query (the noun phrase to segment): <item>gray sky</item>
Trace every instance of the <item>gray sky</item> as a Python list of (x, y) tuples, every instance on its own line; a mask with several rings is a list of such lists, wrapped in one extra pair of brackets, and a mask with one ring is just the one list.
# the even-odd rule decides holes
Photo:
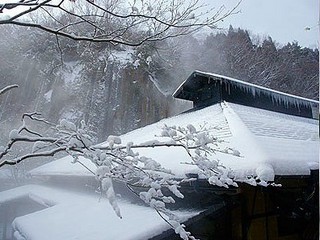
[[(242, 0), (237, 10), (241, 11), (237, 14), (229, 17), (219, 24), (219, 27), (226, 28), (227, 30), (230, 24), (234, 26), (249, 30), (252, 34), (258, 34), (263, 37), (269, 35), (277, 42), (281, 44), (286, 44), (287, 42), (298, 41), (300, 45), (313, 48), (318, 47), (319, 43), (319, 0)], [(213, 7), (219, 8), (219, 6), (223, 5), (228, 9), (232, 8), (241, 0), (199, 0)], [(18, 0), (0, 0), (0, 2), (16, 1)], [(306, 30), (306, 28), (310, 28), (310, 30)]]
[[(262, 36), (270, 35), (272, 39), (281, 44), (286, 44), (287, 42), (298, 41), (300, 45), (313, 48), (317, 47), (319, 43), (319, 0), (242, 0), (239, 7), (240, 12), (226, 19), (218, 26), (227, 28), (230, 24), (235, 27), (239, 27), (250, 30), (254, 34), (258, 34)], [(224, 5), (229, 9), (236, 5), (239, 0), (202, 0), (211, 6), (217, 6)], [(306, 26), (310, 28), (310, 30), (306, 30)]]

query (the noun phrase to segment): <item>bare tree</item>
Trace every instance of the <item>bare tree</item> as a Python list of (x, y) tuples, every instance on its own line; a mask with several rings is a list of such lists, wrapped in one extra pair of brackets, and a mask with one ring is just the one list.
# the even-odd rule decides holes
[[(186, 35), (198, 30), (203, 27), (209, 27), (215, 29), (218, 22), (235, 12), (236, 6), (232, 9), (228, 10), (223, 6), (217, 9), (210, 9), (205, 5), (201, 5), (198, 0), (185, 1), (183, 0), (163, 0), (159, 1), (153, 0), (135, 0), (125, 4), (118, 0), (110, 0), (106, 1), (94, 0), (20, 0), (15, 3), (9, 2), (0, 4), (0, 25), (7, 24), (12, 24), (21, 26), (37, 28), (50, 33), (72, 39), (93, 42), (102, 42), (114, 44), (122, 44), (132, 46), (138, 46), (146, 42), (158, 41), (182, 35)], [(140, 32), (138, 36), (132, 32)]]

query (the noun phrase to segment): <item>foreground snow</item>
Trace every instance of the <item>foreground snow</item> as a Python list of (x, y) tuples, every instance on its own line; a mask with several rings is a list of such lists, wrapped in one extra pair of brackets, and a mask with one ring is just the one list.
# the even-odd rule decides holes
[[(42, 205), (48, 207), (40, 211), (16, 218), (13, 223), (14, 234), (17, 239), (22, 240), (28, 239), (37, 240), (51, 240), (64, 239), (91, 240), (116, 239), (120, 240), (145, 239), (158, 235), (171, 227), (151, 208), (132, 204), (120, 199), (118, 203), (122, 213), (123, 219), (118, 218), (107, 200), (99, 195), (92, 195), (36, 185), (27, 185), (0, 193), (0, 204), (24, 197), (28, 197)], [(180, 217), (181, 221), (185, 221), (189, 218), (199, 214), (199, 211), (174, 211)]]
[[(317, 120), (293, 116), (224, 102), (199, 110), (179, 115), (128, 133), (120, 137), (124, 146), (133, 141), (136, 145), (147, 146), (138, 149), (140, 155), (153, 158), (165, 168), (170, 170), (178, 178), (184, 178), (187, 173), (200, 173), (198, 167), (192, 164), (191, 160), (184, 148), (180, 147), (157, 147), (156, 143), (167, 140), (160, 136), (163, 126), (180, 126), (185, 127), (191, 123), (197, 129), (204, 127), (215, 136), (224, 141), (221, 144), (220, 149), (211, 156), (233, 172), (235, 181), (257, 184), (254, 178), (258, 178), (265, 183), (274, 180), (276, 176), (294, 176), (309, 175), (311, 170), (319, 168), (319, 149), (318, 124)], [(0, 193), (0, 203), (7, 203), (16, 199), (28, 198), (48, 208), (28, 215), (17, 217), (13, 223), (16, 238), (21, 240), (30, 239), (34, 240), (43, 239), (146, 239), (160, 234), (170, 228), (152, 208), (135, 205), (120, 199), (118, 203), (122, 219), (117, 216), (110, 205), (108, 200), (97, 195), (66, 191), (59, 189), (43, 187), (35, 185), (28, 185)], [(72, 163), (72, 157), (65, 157), (35, 169), (30, 172), (34, 176), (93, 176), (97, 169), (89, 160), (81, 157), (78, 163)], [(178, 211), (174, 213), (179, 216), (182, 221), (197, 215), (200, 211)], [(234, 149), (232, 155), (222, 151), (224, 147), (230, 147)], [(110, 142), (101, 143), (98, 147), (109, 146)], [(119, 137), (113, 137), (115, 142)]]

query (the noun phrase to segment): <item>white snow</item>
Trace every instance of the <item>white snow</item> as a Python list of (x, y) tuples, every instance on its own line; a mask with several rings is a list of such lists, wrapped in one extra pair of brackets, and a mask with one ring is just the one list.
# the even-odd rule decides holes
[(66, 86), (68, 86), (71, 88), (75, 87), (76, 84), (80, 81), (81, 81), (81, 72), (84, 66), (79, 62), (75, 61), (71, 61), (73, 62), (65, 62), (65, 67), (63, 72), (62, 73), (62, 78), (64, 79)]
[(0, 179), (7, 179), (12, 176), (11, 170), (7, 168), (0, 168)]
[[(43, 210), (16, 218), (13, 223), (14, 235), (18, 236), (22, 239), (43, 240), (71, 239), (84, 240), (100, 240), (115, 239), (120, 240), (147, 239), (153, 236), (157, 235), (170, 228), (159, 216), (152, 208), (131, 204), (122, 200), (117, 200), (123, 216), (122, 220), (114, 213), (106, 198), (101, 198), (100, 195), (91, 195), (83, 193), (74, 192), (34, 185), (27, 185), (2, 192), (0, 192), (0, 203), (7, 202), (18, 198), (31, 196), (32, 199), (45, 206), (52, 206)], [(193, 216), (199, 214), (199, 211), (174, 211), (183, 222)]]
[[(214, 105), (200, 110), (183, 114), (163, 120), (120, 136), (123, 146), (131, 142), (135, 144), (162, 142), (170, 138), (161, 137), (163, 125), (187, 127), (190, 123), (198, 129), (204, 126), (215, 136), (223, 140), (222, 147), (230, 147), (238, 154), (232, 155), (218, 152), (212, 157), (228, 168), (232, 170), (238, 182), (246, 180), (248, 176), (254, 176), (266, 181), (272, 181), (276, 175), (309, 175), (311, 169), (318, 169), (319, 152), (318, 122), (316, 120), (293, 116), (255, 108), (228, 103)], [(139, 151), (140, 155), (156, 160), (163, 167), (170, 170), (178, 177), (183, 177), (188, 173), (198, 173), (198, 167), (190, 165), (191, 161), (186, 151), (181, 147), (151, 147), (132, 150)], [(31, 171), (32, 175), (88, 175), (92, 174), (80, 165), (71, 165), (71, 157), (66, 157)], [(96, 169), (87, 159), (90, 168)], [(99, 145), (108, 146), (108, 142)]]
[(11, 140), (15, 139), (19, 137), (19, 131), (16, 129), (14, 129), (10, 131), (9, 135), (9, 139)]
[[(255, 170), (257, 177), (262, 179), (266, 181), (274, 181), (274, 174), (270, 175), (262, 174), (261, 167), (267, 160), (267, 156), (264, 151), (262, 147), (256, 142), (253, 134), (242, 121), (239, 117), (230, 106), (226, 103), (222, 103), (223, 112), (228, 122), (231, 131), (233, 136), (234, 137), (230, 139), (230, 143), (245, 157), (246, 165), (250, 163), (250, 168), (255, 168)], [(239, 166), (234, 166), (234, 163), (229, 162), (231, 163), (227, 164), (236, 171), (236, 168), (239, 168)], [(237, 177), (245, 177), (241, 174), (242, 175)], [(263, 177), (267, 177), (266, 179)]]
[(129, 47), (128, 46), (125, 50), (121, 51), (113, 51), (111, 52), (109, 57), (108, 60), (114, 62), (120, 63), (120, 65), (124, 66), (128, 64), (128, 63), (132, 63), (133, 61), (132, 57), (135, 51), (133, 48)]
[(310, 141), (316, 141), (319, 139), (318, 132), (315, 127), (317, 121), (313, 119), (304, 118), (280, 113), (269, 111), (264, 110), (251, 107), (241, 106), (236, 104), (228, 103), (231, 107), (237, 114), (253, 134), (257, 136), (270, 137), (278, 139), (282, 138), (287, 139)]
[[(266, 186), (267, 182), (274, 180), (275, 176), (296, 175), (310, 175), (310, 170), (319, 169), (319, 149), (318, 120), (303, 118), (245, 106), (224, 102), (195, 111), (175, 116), (133, 131), (118, 137), (112, 136), (109, 140), (127, 147), (127, 151), (137, 151), (137, 148), (131, 148), (133, 141), (135, 145), (143, 144), (152, 145), (153, 147), (139, 149), (140, 156), (147, 156), (145, 164), (161, 164), (161, 166), (172, 171), (177, 177), (183, 177), (188, 173), (199, 173), (198, 167), (190, 164), (191, 160), (185, 150), (181, 147), (157, 147), (158, 143), (169, 139), (170, 132), (162, 130), (162, 126), (181, 126), (192, 130), (204, 127), (214, 135), (223, 140), (222, 147), (231, 147), (235, 155), (217, 152), (212, 157), (228, 168), (232, 170), (236, 181), (256, 184), (254, 177), (261, 179), (260, 185)], [(170, 227), (150, 208), (131, 204), (119, 198), (111, 207), (108, 201), (113, 202), (116, 197), (108, 179), (104, 183), (104, 188), (109, 196), (99, 200), (100, 196), (32, 185), (25, 186), (5, 191), (0, 193), (0, 204), (19, 198), (27, 197), (48, 208), (37, 212), (16, 218), (13, 225), (15, 231), (14, 235), (22, 239), (90, 239), (94, 240), (98, 239), (145, 239), (159, 234)], [(91, 170), (90, 171), (78, 163), (73, 164), (73, 159), (68, 156), (37, 168), (31, 171), (31, 175), (37, 175), (50, 176), (54, 175), (81, 176), (94, 176), (97, 167), (89, 160), (80, 156), (79, 161)], [(179, 211), (175, 213), (185, 220), (200, 213), (196, 211), (188, 212)], [(210, 177), (209, 181), (219, 186), (224, 184), (216, 178)], [(175, 195), (180, 196), (178, 189), (173, 186), (171, 190)], [(146, 201), (153, 192), (144, 192)], [(158, 194), (158, 186), (153, 184), (154, 194)], [(164, 204), (154, 200), (151, 205), (156, 206)], [(106, 141), (99, 146), (109, 146), (110, 142)]]
[[(221, 138), (226, 141), (224, 144), (231, 147), (240, 153), (240, 157), (228, 154), (218, 153), (215, 155), (223, 165), (232, 169), (239, 180), (244, 179), (246, 175), (251, 175), (260, 177), (267, 181), (273, 180), (275, 175), (310, 175), (310, 166), (316, 167), (313, 163), (318, 162), (319, 157), (318, 126), (317, 120), (302, 118), (260, 109), (234, 104), (226, 103), (221, 105), (217, 104), (197, 111), (179, 115), (128, 133), (120, 137), (123, 143), (133, 140), (135, 144), (142, 143), (149, 139), (153, 139), (163, 141), (163, 139), (158, 137), (161, 133), (161, 127), (165, 125), (170, 126), (187, 126), (190, 122), (197, 128), (204, 125), (211, 130), (212, 134)], [(181, 164), (181, 162), (191, 162), (184, 149), (176, 148), (161, 147), (159, 148), (143, 149), (139, 151), (141, 155), (153, 158), (157, 161), (164, 167), (169, 169), (178, 176), (197, 171), (196, 166)], [(222, 129), (215, 129), (218, 125)]]
[(255, 140), (258, 145), (262, 147), (268, 158), (265, 163), (272, 165), (277, 176), (278, 175), (309, 175), (311, 169), (319, 169), (319, 165), (313, 164), (319, 162), (319, 138), (318, 121), (316, 120), (299, 117), (248, 107), (233, 104), (229, 104), (247, 127), (255, 136)]
[(50, 90), (44, 94), (44, 97), (47, 102), (51, 102), (51, 99), (53, 90), (52, 89)]
[[(80, 156), (76, 163), (73, 163), (73, 158), (70, 156), (66, 156), (66, 157), (53, 161), (47, 164), (41, 166), (32, 170), (28, 173), (32, 174), (30, 175), (48, 176), (62, 175), (73, 176), (95, 176), (91, 173), (96, 171), (96, 166), (88, 159), (84, 158)], [(83, 164), (92, 171), (92, 172), (91, 172), (80, 164), (80, 163), (77, 162), (81, 162)]]
[(10, 15), (2, 13), (0, 13), (0, 21), (5, 21), (10, 19), (12, 17)]

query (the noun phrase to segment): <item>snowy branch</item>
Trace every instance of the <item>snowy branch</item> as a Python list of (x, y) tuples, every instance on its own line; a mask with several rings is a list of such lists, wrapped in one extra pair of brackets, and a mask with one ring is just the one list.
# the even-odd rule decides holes
[(66, 148), (64, 147), (59, 147), (54, 149), (53, 149), (49, 151), (44, 151), (37, 153), (32, 153), (21, 156), (17, 158), (15, 158), (11, 160), (6, 160), (6, 159), (2, 161), (0, 159), (0, 167), (4, 166), (5, 165), (15, 165), (25, 160), (34, 158), (39, 157), (47, 157), (51, 156), (51, 157), (60, 152), (65, 151), (66, 151)]
[[(220, 164), (218, 160), (211, 159), (207, 157), (217, 151), (237, 155), (238, 153), (231, 149), (220, 149), (219, 145), (222, 141), (210, 135), (209, 130), (203, 127), (199, 130), (190, 124), (186, 127), (164, 126), (160, 136), (158, 136), (167, 140), (163, 141), (152, 140), (141, 144), (128, 143), (124, 146), (119, 136), (109, 136), (104, 144), (108, 146), (103, 147), (95, 146), (84, 122), (78, 126), (66, 120), (61, 120), (59, 124), (53, 127), (54, 133), (48, 136), (33, 130), (29, 127), (26, 120), (51, 126), (53, 125), (35, 113), (25, 113), (22, 119), (22, 126), (18, 129), (11, 131), (8, 144), (4, 147), (0, 147), (0, 167), (7, 165), (15, 165), (23, 161), (39, 157), (51, 157), (62, 152), (72, 155), (74, 162), (78, 162), (94, 174), (96, 179), (100, 182), (101, 189), (105, 194), (118, 217), (122, 218), (113, 187), (114, 180), (123, 182), (146, 204), (157, 211), (182, 239), (195, 239), (190, 232), (185, 231), (185, 227), (171, 211), (167, 209), (167, 205), (175, 202), (175, 198), (185, 198), (180, 189), (181, 183), (195, 180), (187, 177), (175, 176), (170, 169), (165, 168), (155, 159), (139, 155), (138, 149), (161, 147), (180, 147), (186, 151), (194, 166), (198, 167), (199, 174), (207, 179), (211, 184), (223, 187), (237, 186), (226, 168)], [(18, 142), (33, 143), (32, 152), (19, 156), (10, 158), (10, 154), (14, 151), (14, 147)], [(78, 161), (80, 156), (91, 160), (98, 169), (94, 172)], [(144, 190), (137, 192), (136, 187)]]
[(18, 85), (11, 85), (7, 86), (2, 89), (0, 89), (0, 96), (5, 93), (9, 91), (14, 88), (18, 88)]

